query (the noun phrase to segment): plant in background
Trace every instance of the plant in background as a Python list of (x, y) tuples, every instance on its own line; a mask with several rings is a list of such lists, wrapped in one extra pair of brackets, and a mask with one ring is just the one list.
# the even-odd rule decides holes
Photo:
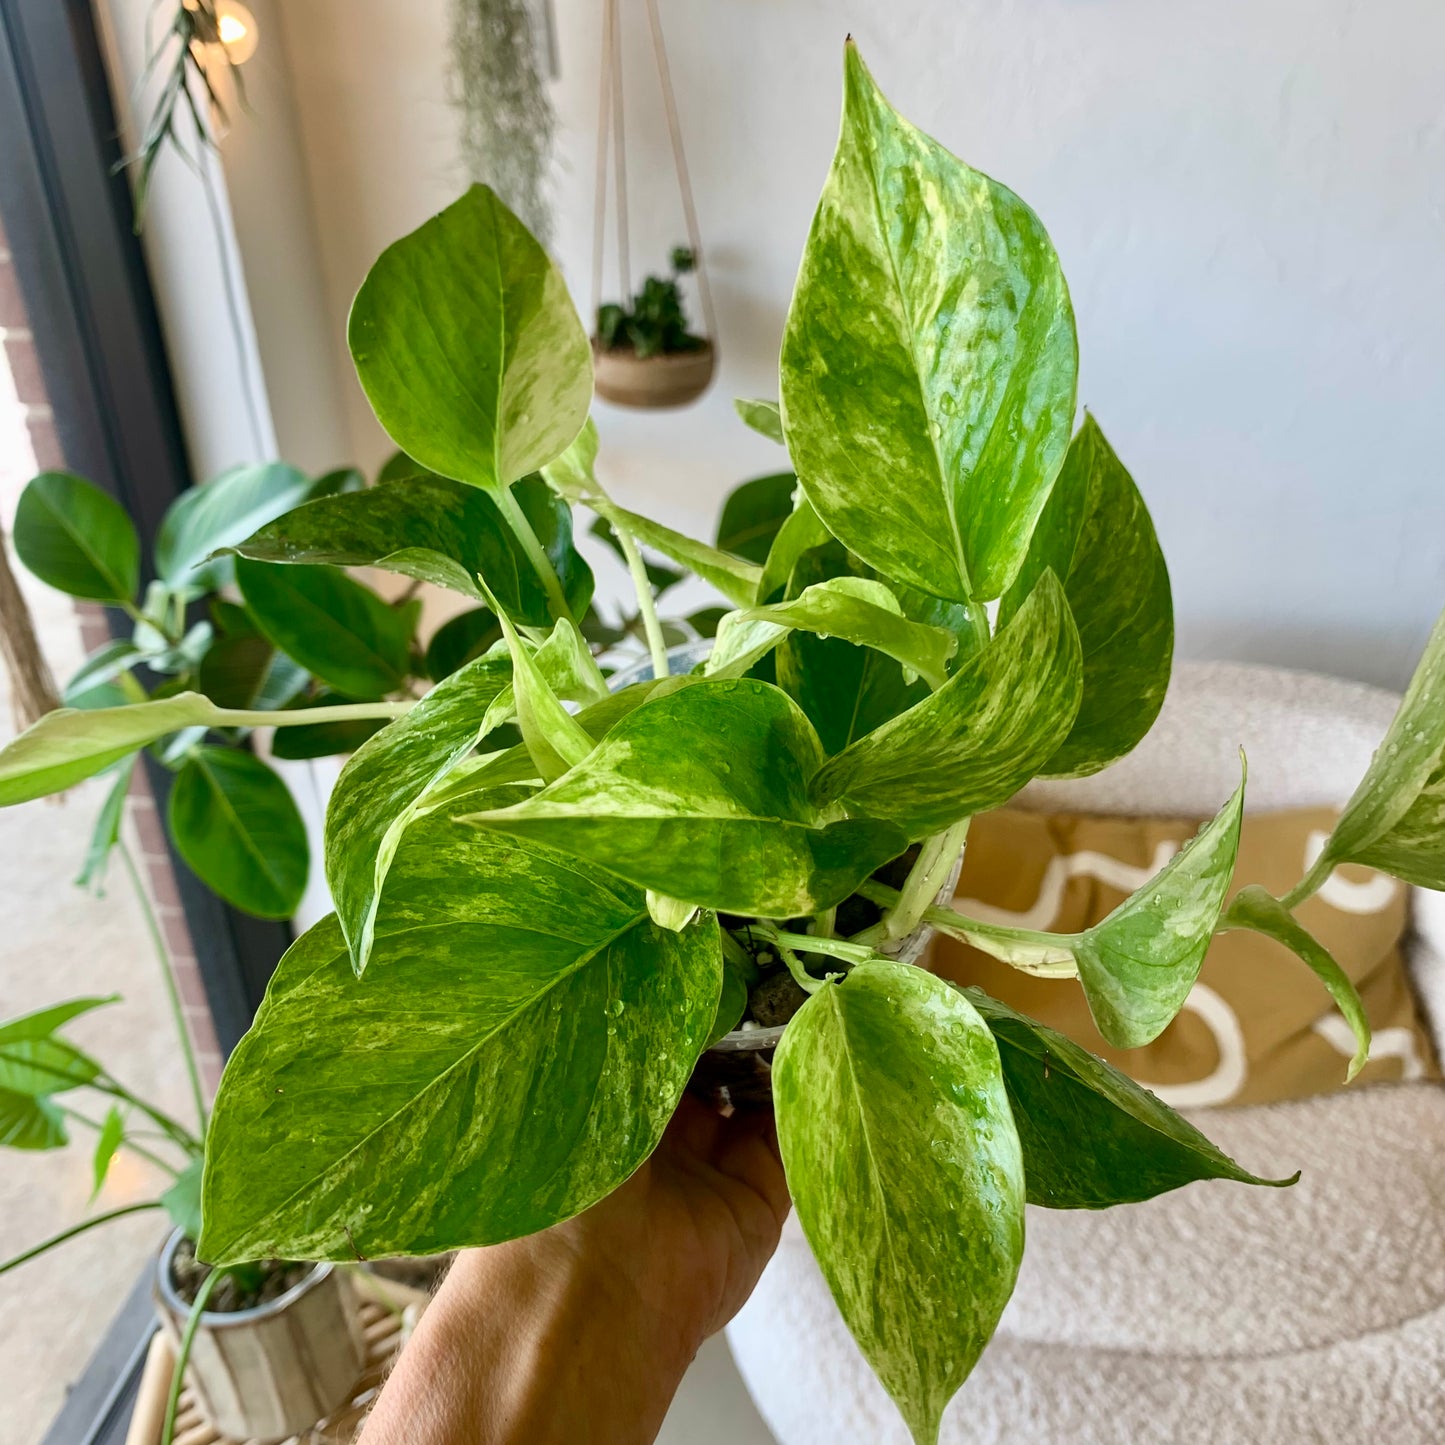
[(681, 277), (695, 269), (695, 259), (691, 251), (680, 245), (671, 251), (672, 274), (665, 279), (654, 276), (646, 276), (641, 290), (630, 300), (630, 305), (609, 303), (598, 306), (596, 339), (604, 351), (629, 349), (640, 359), (702, 350), (708, 343), (689, 331), (680, 286)]
[[(326, 815), (326, 872), (337, 911), (294, 943), (224, 1077), (207, 1142), (201, 1254), (212, 1261), (421, 1253), (518, 1237), (577, 1213), (622, 1183), (651, 1152), (709, 1044), (748, 1021), (781, 976), (797, 991), (771, 1072), (784, 1167), (802, 1225), (851, 1331), (920, 1442), (927, 1442), (995, 1329), (1021, 1264), (1025, 1206), (1105, 1208), (1207, 1178), (1265, 1184), (1109, 1065), (1034, 1021), (889, 956), (924, 923), (956, 934), (1023, 970), (1081, 986), (1104, 1038), (1123, 1048), (1154, 1039), (1181, 1008), (1216, 931), (1251, 927), (1297, 951), (1336, 999), (1366, 1056), (1370, 1030), (1351, 984), (1291, 912), (1343, 861), (1365, 862), (1421, 886), (1445, 887), (1445, 623), (1438, 627), (1390, 733), (1314, 869), (1282, 900), (1249, 888), (1229, 900), (1245, 785), (1165, 868), (1096, 927), (1071, 936), (1000, 927), (933, 906), (977, 813), (1002, 804), (1034, 776), (1089, 775), (1127, 753), (1152, 725), (1167, 686), (1174, 633), (1167, 571), (1142, 497), (1092, 417), (1075, 430), (1076, 340), (1068, 293), (1049, 237), (1026, 205), (921, 134), (889, 107), (849, 45), (842, 136), (805, 251), (781, 353), (781, 403), (743, 402), (744, 419), (786, 444), (794, 469), (734, 502), (727, 549), (700, 543), (616, 504), (595, 480), (590, 345), (556, 268), (493, 194), (479, 187), (383, 254), (356, 297), (348, 336), (359, 375), (382, 425), (427, 474), (308, 502), (235, 545), (242, 560), (389, 567), (450, 586), (493, 608), (503, 643), (464, 664), (417, 702), (363, 704), (388, 721), (346, 764)], [(525, 503), (538, 471), (555, 497), (603, 517), (630, 567), (656, 678), (610, 693), (577, 627), (586, 600), (556, 556), (560, 520)], [(52, 791), (215, 704), (188, 695), (45, 719), (0, 753), (0, 800)], [(696, 572), (730, 603), (705, 664), (673, 677), (640, 546)], [(495, 747), (496, 728), (515, 721), (522, 742)]]
[[(536, 31), (538, 6), (523, 0), (451, 0), (452, 77), (454, 98), (462, 117), (461, 149), (470, 180), (488, 183), (543, 244), (550, 242), (552, 226), (545, 188), (556, 120), (542, 74), (541, 45)], [(550, 26), (550, 11), (543, 16)]]

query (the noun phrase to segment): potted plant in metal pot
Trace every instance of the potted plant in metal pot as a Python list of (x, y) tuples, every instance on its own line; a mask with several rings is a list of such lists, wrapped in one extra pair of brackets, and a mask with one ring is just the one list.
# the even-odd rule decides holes
[[(888, 105), (849, 45), (842, 138), (807, 244), (783, 343), (780, 404), (744, 403), (745, 418), (786, 444), (799, 486), (775, 485), (756, 560), (693, 540), (615, 503), (595, 478), (591, 347), (556, 268), (493, 194), (478, 187), (381, 256), (352, 308), (350, 348), (378, 419), (428, 476), (306, 503), (237, 546), (243, 559), (387, 565), (451, 585), (492, 606), (504, 636), (367, 739), (344, 769), (326, 816), (326, 870), (337, 911), (291, 947), (223, 1080), (207, 1144), (201, 1255), (218, 1264), (270, 1254), (331, 1261), (484, 1244), (546, 1228), (608, 1195), (646, 1159), (689, 1084), (739, 1099), (698, 1061), (772, 1027), (745, 1080), (751, 1098), (771, 1097), (793, 1203), (847, 1323), (920, 1442), (926, 1442), (994, 1331), (1022, 1259), (1024, 1207), (1104, 1208), (1207, 1178), (1266, 1184), (1148, 1093), (1061, 1036), (975, 991), (960, 991), (897, 956), (922, 925), (949, 929), (1022, 969), (1082, 987), (1104, 1037), (1124, 1047), (1155, 1038), (1183, 1004), (1218, 928), (1257, 928), (1298, 952), (1340, 1004), (1365, 1056), (1369, 1029), (1350, 982), (1291, 914), (1340, 861), (1364, 861), (1418, 884), (1445, 886), (1445, 834), (1438, 803), (1445, 767), (1445, 628), (1438, 629), (1394, 729), (1315, 867), (1283, 900), (1248, 889), (1227, 905), (1245, 785), (1166, 867), (1097, 927), (1067, 936), (996, 927), (936, 906), (976, 813), (1001, 804), (1034, 776), (1093, 773), (1129, 751), (1154, 721), (1169, 678), (1173, 625), (1167, 572), (1143, 500), (1095, 421), (1075, 427), (1076, 340), (1064, 276), (1042, 225), (1022, 201), (924, 137)], [(578, 604), (516, 494), (539, 474), (556, 497), (605, 518), (631, 567), (654, 675), (609, 689), (578, 629)], [(0, 755), (0, 789), (93, 769), (112, 739), (166, 730), (180, 699), (42, 722)], [(731, 603), (706, 657), (670, 658), (641, 549), (690, 568)], [(514, 721), (522, 742), (496, 748), (494, 729)]]

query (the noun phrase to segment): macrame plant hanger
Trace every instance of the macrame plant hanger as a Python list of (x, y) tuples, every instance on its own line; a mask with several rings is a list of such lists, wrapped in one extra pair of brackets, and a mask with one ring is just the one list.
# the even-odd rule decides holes
[[(693, 258), (703, 325), (703, 348), (639, 358), (629, 349), (604, 349), (594, 340), (598, 396), (621, 405), (648, 407), (678, 406), (694, 399), (705, 390), (713, 374), (718, 349), (715, 315), (657, 0), (644, 0), (688, 239)], [(622, 0), (604, 0), (602, 52), (596, 168), (591, 313), (594, 326), (603, 299), (605, 248), (609, 203), (609, 176), (615, 182), (617, 270), (622, 302), (630, 305), (632, 294), (630, 261), (621, 23)]]

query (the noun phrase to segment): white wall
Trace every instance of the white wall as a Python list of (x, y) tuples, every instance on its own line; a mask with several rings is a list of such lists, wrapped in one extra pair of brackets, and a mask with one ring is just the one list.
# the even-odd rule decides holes
[[(776, 465), (780, 454), (733, 421), (731, 396), (775, 393), (776, 351), (795, 266), (835, 137), (842, 36), (851, 27), (883, 87), (915, 121), (1030, 200), (1052, 231), (1074, 291), (1082, 344), (1081, 392), (1132, 469), (1153, 508), (1173, 569), (1182, 654), (1270, 660), (1399, 685), (1445, 598), (1445, 478), (1437, 432), (1445, 401), (1445, 12), (1432, 0), (911, 0), (844, 6), (817, 0), (662, 0), (720, 318), (722, 374), (706, 399), (680, 415), (598, 411), (614, 489), (675, 522), (704, 532), (730, 483)], [(320, 247), (331, 352), (344, 394), (352, 454), (371, 463), (384, 451), (346, 362), (342, 340), (348, 300), (379, 248), (452, 198), (460, 186), (446, 97), (444, 0), (286, 0), (283, 19)], [(580, 305), (588, 305), (599, 7), (595, 0), (556, 0), (561, 46), (558, 251)], [(628, 90), (635, 274), (683, 236), (640, 3), (627, 0)]]

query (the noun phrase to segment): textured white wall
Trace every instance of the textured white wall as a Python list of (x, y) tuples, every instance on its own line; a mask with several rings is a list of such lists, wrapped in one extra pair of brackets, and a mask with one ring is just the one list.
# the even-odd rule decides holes
[[(835, 137), (842, 36), (852, 28), (883, 87), (916, 122), (1027, 198), (1050, 227), (1071, 282), (1081, 325), (1081, 400), (1093, 409), (1147, 494), (1172, 564), (1183, 653), (1308, 666), (1386, 684), (1402, 682), (1445, 595), (1445, 468), (1437, 432), (1445, 407), (1445, 10), (1430, 0), (908, 0), (846, 6), (816, 0), (661, 0), (720, 314), (722, 372), (710, 395), (685, 413), (649, 415), (598, 409), (611, 481), (625, 499), (702, 532), (732, 481), (776, 466), (780, 454), (732, 420), (731, 396), (775, 393), (776, 350), (796, 264)], [(460, 183), (446, 98), (445, 0), (288, 0), (282, 11), (320, 241), (327, 310), (354, 455), (373, 462), (382, 450), (340, 344), (348, 300), (378, 249), (454, 196)], [(588, 306), (599, 17), (597, 0), (556, 0), (561, 45), (558, 250), (580, 306)], [(640, 2), (625, 0), (635, 275), (683, 235)]]

